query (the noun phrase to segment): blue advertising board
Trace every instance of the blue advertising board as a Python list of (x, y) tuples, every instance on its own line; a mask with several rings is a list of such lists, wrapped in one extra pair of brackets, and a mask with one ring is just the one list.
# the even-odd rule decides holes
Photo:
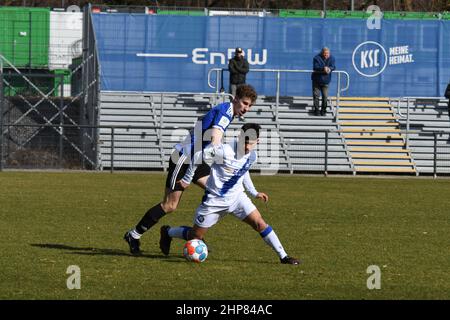
[[(374, 25), (363, 19), (332, 19), (261, 17), (147, 15), (141, 14), (100, 14), (92, 14), (101, 67), (101, 90), (124, 91), (207, 92), (215, 91), (207, 85), (208, 71), (213, 68), (227, 68), (228, 60), (233, 57), (235, 47), (242, 47), (252, 69), (284, 69), (311, 70), (313, 57), (325, 46), (329, 47), (336, 60), (336, 69), (346, 71), (350, 76), (350, 86), (343, 96), (442, 96), (450, 77), (450, 20), (380, 20), (378, 25)], [(306, 73), (287, 73), (281, 75), (280, 89), (282, 95), (294, 95), (311, 96), (311, 84), (310, 75)], [(276, 91), (276, 73), (249, 72), (246, 82), (253, 85), (261, 95), (274, 95)], [(334, 73), (330, 89), (335, 95), (337, 78)], [(224, 74), (225, 89), (228, 90), (228, 72)]]

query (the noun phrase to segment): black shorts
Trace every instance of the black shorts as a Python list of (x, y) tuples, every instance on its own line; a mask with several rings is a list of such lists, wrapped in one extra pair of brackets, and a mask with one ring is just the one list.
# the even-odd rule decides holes
[[(178, 153), (178, 163), (173, 162), (172, 158), (176, 158), (171, 156), (169, 160), (169, 164), (168, 173), (166, 181), (166, 188), (167, 188), (173, 191), (183, 191), (183, 188), (179, 184), (175, 183), (183, 178), (189, 166), (189, 159), (184, 155), (176, 150), (172, 155)], [(203, 161), (202, 164), (198, 165), (194, 174), (192, 181), (195, 183), (199, 179), (206, 176), (210, 176), (210, 166)]]

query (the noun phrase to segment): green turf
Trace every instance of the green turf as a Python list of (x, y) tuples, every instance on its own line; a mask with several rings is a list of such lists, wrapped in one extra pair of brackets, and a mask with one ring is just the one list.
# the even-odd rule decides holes
[[(281, 265), (276, 255), (250, 227), (232, 217), (227, 217), (209, 231), (206, 238), (212, 250), (206, 262), (200, 264), (188, 263), (182, 256), (182, 241), (174, 240), (170, 257), (164, 257), (158, 249), (159, 227), (148, 232), (142, 239), (143, 257), (130, 257), (126, 243), (122, 239), (123, 233), (137, 222), (146, 210), (161, 198), (165, 178), (164, 174), (2, 172), (0, 176), (0, 230), (2, 237), (0, 261), (0, 299), (450, 299), (450, 218), (450, 180), (352, 178), (289, 176), (253, 176), (257, 189), (270, 195), (269, 208), (255, 201), (266, 221), (273, 226), (288, 253), (303, 260), (302, 266)], [(201, 190), (194, 186), (187, 191), (177, 212), (164, 218), (162, 224), (191, 225), (194, 211), (202, 196)], [(81, 290), (68, 290), (66, 268), (77, 264), (81, 269)], [(381, 289), (369, 290), (366, 285), (369, 275), (365, 271), (372, 264), (381, 268)]]

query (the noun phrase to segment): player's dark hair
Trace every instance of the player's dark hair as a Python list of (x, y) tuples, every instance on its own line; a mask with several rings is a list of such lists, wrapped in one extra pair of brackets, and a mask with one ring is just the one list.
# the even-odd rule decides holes
[(255, 90), (251, 85), (246, 84), (242, 84), (238, 86), (236, 90), (236, 97), (239, 99), (246, 98), (250, 98), (252, 102), (252, 104), (256, 101), (257, 97), (257, 94)]
[(241, 128), (241, 136), (245, 137), (245, 143), (248, 143), (249, 141), (253, 141), (258, 139), (260, 134), (261, 127), (259, 124), (253, 123), (245, 123)]

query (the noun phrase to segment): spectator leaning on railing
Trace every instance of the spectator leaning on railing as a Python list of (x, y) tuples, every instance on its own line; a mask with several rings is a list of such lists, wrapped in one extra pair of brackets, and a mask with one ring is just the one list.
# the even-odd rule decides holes
[(321, 51), (321, 53), (316, 55), (313, 60), (313, 72), (311, 76), (312, 81), (313, 93), (313, 99), (314, 111), (315, 115), (319, 116), (319, 99), (321, 93), (322, 95), (322, 103), (320, 111), (320, 115), (324, 116), (326, 114), (328, 93), (328, 87), (331, 80), (331, 74), (335, 69), (335, 60), (333, 56), (331, 56), (330, 51), (326, 46)]

